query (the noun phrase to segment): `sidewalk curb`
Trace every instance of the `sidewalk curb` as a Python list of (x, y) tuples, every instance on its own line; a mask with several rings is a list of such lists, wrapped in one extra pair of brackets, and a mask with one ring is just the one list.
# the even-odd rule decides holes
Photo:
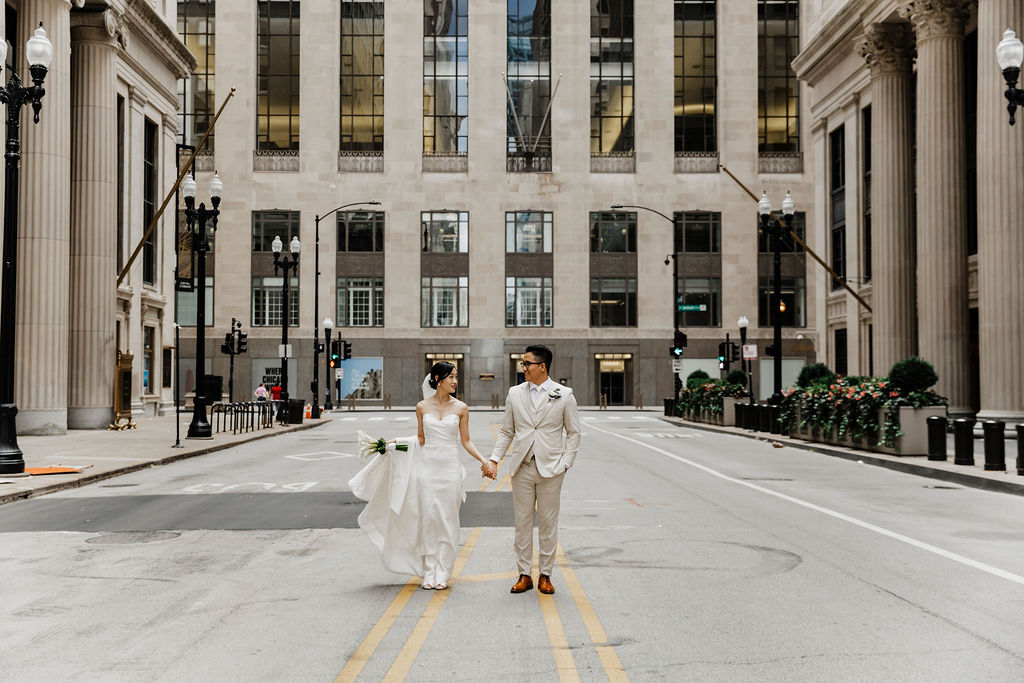
[(306, 430), (327, 424), (331, 421), (318, 421), (303, 422), (283, 432), (270, 431), (262, 434), (257, 432), (251, 437), (217, 444), (191, 451), (175, 453), (149, 461), (137, 463), (29, 490), (0, 495), (0, 505), (15, 501), (24, 500), (69, 489), (77, 488), (108, 479), (153, 467), (165, 465), (191, 458), (212, 453), (259, 440)]
[(674, 417), (660, 416), (659, 419), (674, 425), (716, 433), (743, 437), (760, 441), (777, 441), (786, 446), (821, 454), (885, 468), (905, 473), (939, 480), (988, 491), (1024, 496), (1024, 480), (1020, 483), (991, 479), (974, 475), (964, 472), (953, 472), (928, 466), (876, 457), (865, 452), (808, 442), (781, 435), (762, 432), (753, 432), (703, 423), (697, 423)]

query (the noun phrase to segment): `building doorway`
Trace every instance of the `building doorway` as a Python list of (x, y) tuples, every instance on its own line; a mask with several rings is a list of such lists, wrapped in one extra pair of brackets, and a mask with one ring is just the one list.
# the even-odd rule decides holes
[(599, 405), (603, 396), (606, 405), (628, 405), (633, 401), (632, 392), (632, 354), (625, 353), (615, 353), (613, 354), (594, 354), (597, 367), (598, 383), (597, 381), (598, 395), (597, 400)]
[(442, 361), (450, 362), (455, 366), (459, 379), (456, 390), (455, 397), (460, 400), (464, 400), (465, 391), (468, 381), (468, 377), (464, 371), (464, 355), (460, 353), (427, 353), (425, 356), (425, 363), (424, 376), (428, 375), (432, 366), (436, 363)]

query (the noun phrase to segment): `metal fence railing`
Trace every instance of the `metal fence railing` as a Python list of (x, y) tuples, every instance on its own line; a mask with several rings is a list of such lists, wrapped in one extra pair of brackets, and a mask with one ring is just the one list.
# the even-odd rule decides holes
[(211, 420), (215, 432), (221, 432), (230, 429), (233, 434), (248, 432), (274, 426), (275, 403), (268, 401), (258, 402), (226, 403), (215, 404), (211, 411)]

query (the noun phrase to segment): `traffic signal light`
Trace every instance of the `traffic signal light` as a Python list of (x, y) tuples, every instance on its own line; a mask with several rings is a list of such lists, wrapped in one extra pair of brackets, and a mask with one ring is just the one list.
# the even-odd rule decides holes
[(730, 360), (734, 362), (740, 360), (740, 346), (736, 343), (731, 343), (730, 356)]
[(718, 346), (718, 360), (720, 364), (722, 368), (727, 359), (727, 346), (725, 342), (720, 342)]
[(350, 342), (346, 341), (342, 341), (343, 351), (342, 359), (345, 360), (352, 358), (352, 346)]
[(683, 350), (687, 344), (687, 337), (681, 330), (676, 329), (674, 333), (674, 340), (673, 345), (670, 349), (670, 355), (674, 358), (680, 358), (683, 354)]
[(238, 353), (247, 353), (247, 333), (239, 331), (238, 334)]
[(231, 353), (231, 349), (229, 345), (230, 344), (225, 343), (221, 345), (221, 351), (222, 353), (230, 355)]
[(339, 357), (340, 353), (340, 340), (331, 340), (331, 361), (337, 361)]

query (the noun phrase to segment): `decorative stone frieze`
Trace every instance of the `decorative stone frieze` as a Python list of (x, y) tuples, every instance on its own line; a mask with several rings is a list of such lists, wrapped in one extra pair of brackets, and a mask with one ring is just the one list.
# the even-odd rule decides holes
[(451, 154), (424, 154), (422, 158), (422, 168), (423, 172), (468, 172), (468, 155), (461, 153), (455, 153)]
[(803, 173), (803, 157), (802, 153), (798, 152), (789, 153), (785, 152), (773, 152), (771, 153), (759, 153), (758, 165), (760, 173)]
[(635, 172), (635, 158), (632, 152), (624, 152), (620, 153), (613, 153), (601, 155), (591, 155), (590, 169), (592, 173), (631, 173)]
[(366, 173), (383, 173), (384, 169), (383, 158), (383, 153), (379, 152), (355, 152), (339, 151), (338, 156), (338, 172)]
[(300, 170), (300, 160), (298, 150), (254, 150), (253, 155), (253, 171), (296, 172)]
[(719, 153), (717, 152), (679, 152), (675, 153), (674, 162), (674, 173), (717, 173), (719, 170)]

